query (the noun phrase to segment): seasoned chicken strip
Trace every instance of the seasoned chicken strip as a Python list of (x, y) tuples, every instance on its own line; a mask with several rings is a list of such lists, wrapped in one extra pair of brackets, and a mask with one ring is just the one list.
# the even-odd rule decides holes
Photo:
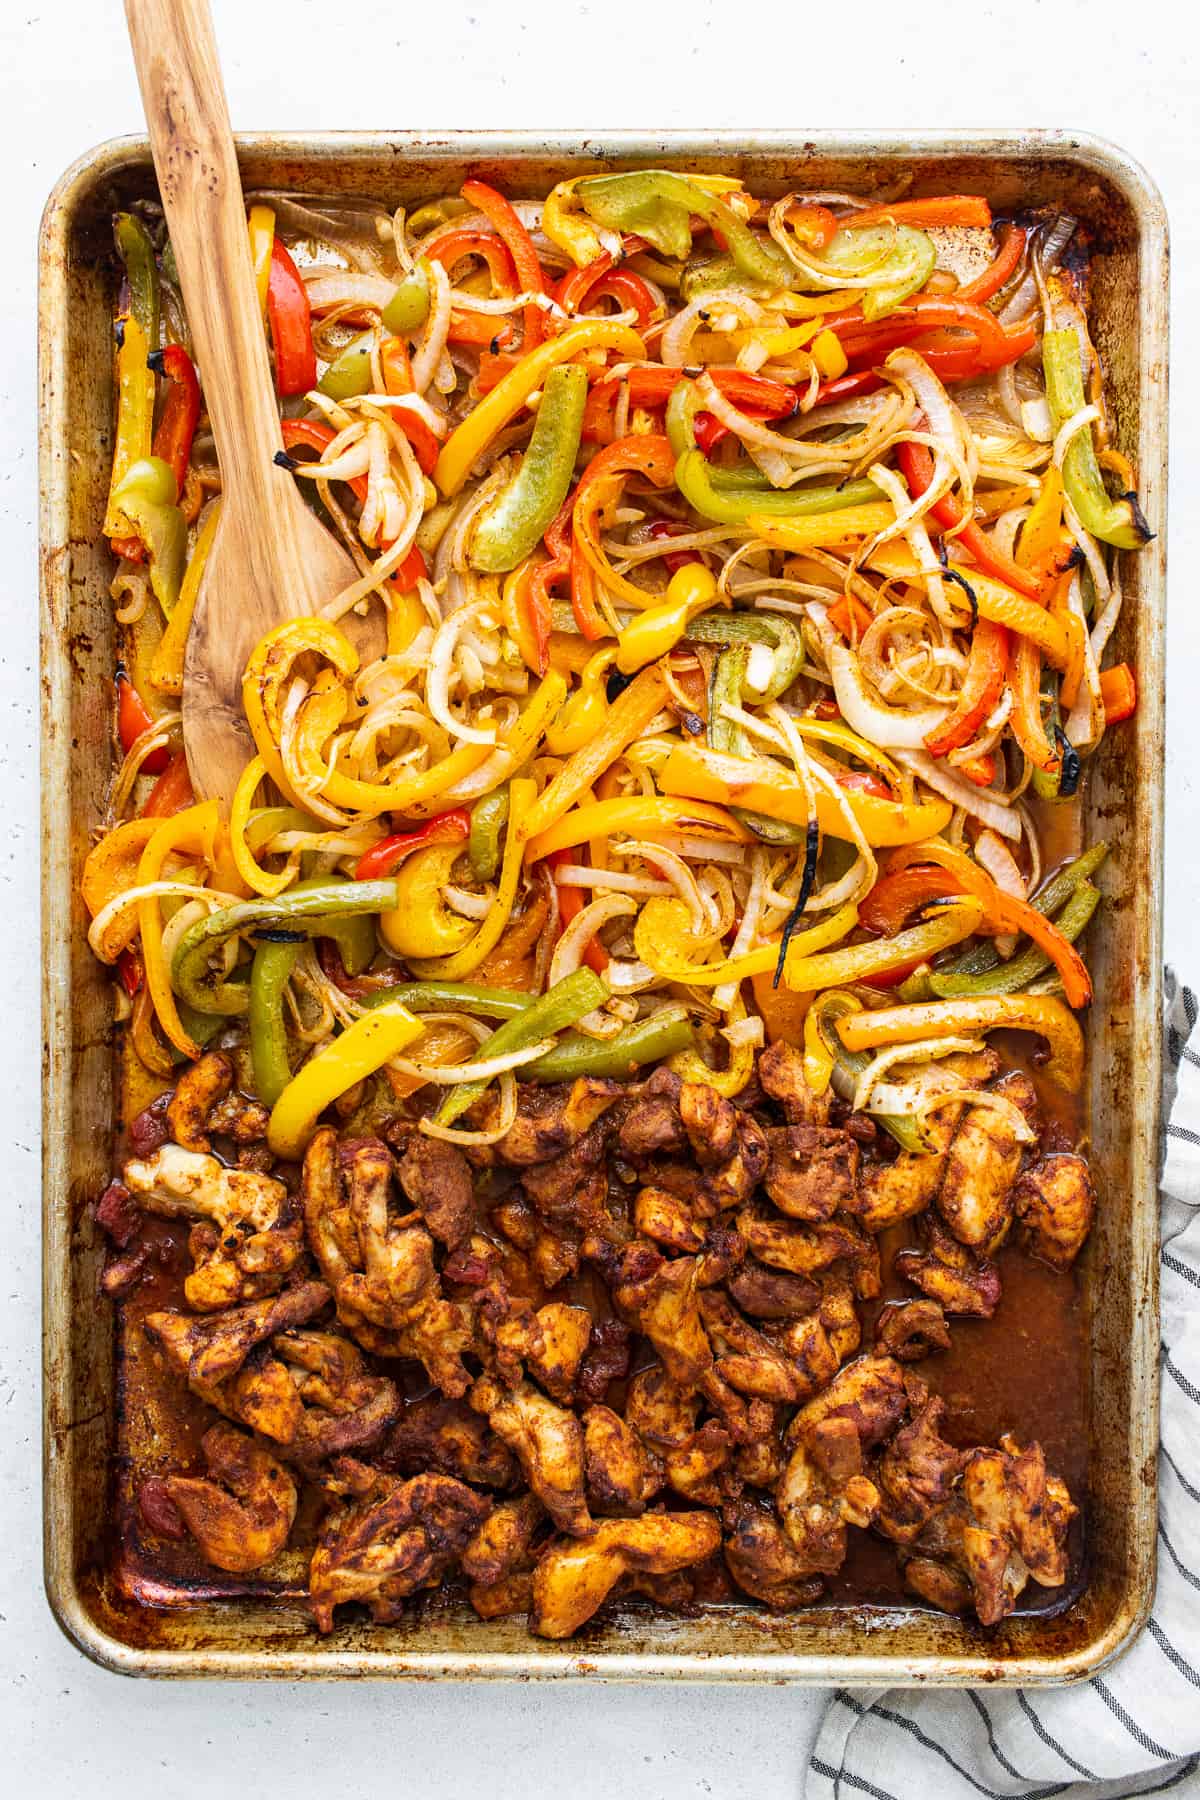
[(704, 1560), (720, 1547), (720, 1525), (711, 1513), (697, 1511), (679, 1514), (645, 1514), (639, 1519), (602, 1521), (587, 1542), (557, 1541), (541, 1556), (534, 1573), (531, 1630), (537, 1635), (558, 1640), (569, 1636), (596, 1612), (623, 1574), (634, 1571), (666, 1575)]
[(285, 1544), (297, 1511), (298, 1497), (294, 1480), (273, 1456), (249, 1436), (226, 1423), (213, 1425), (200, 1442), (209, 1472), (208, 1479), (169, 1474), (162, 1484), (209, 1563), (233, 1573), (249, 1573), (265, 1565)]
[[(959, 1242), (985, 1256), (993, 1254), (1007, 1237), (1015, 1211), (1011, 1190), (1021, 1167), (1023, 1147), (1010, 1117), (989, 1107), (970, 1106), (959, 1124), (945, 1157), (942, 1180), (935, 1200), (940, 1214)], [(994, 1092), (1011, 1103), (1032, 1127), (1037, 1117), (1037, 1099), (1031, 1081), (1019, 1073), (999, 1084)]]
[(1085, 1242), (1094, 1221), (1096, 1202), (1088, 1165), (1080, 1155), (1064, 1153), (1048, 1155), (1029, 1167), (1016, 1183), (1012, 1196), (1021, 1243), (1032, 1255), (1058, 1269), (1069, 1269)]

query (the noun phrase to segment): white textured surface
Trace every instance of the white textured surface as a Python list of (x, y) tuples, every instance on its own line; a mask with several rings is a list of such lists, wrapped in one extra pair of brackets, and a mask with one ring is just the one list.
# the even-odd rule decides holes
[[(720, 1800), (798, 1800), (817, 1697), (799, 1690), (352, 1686), (138, 1685), (103, 1673), (80, 1658), (52, 1624), (39, 1583), (37, 894), (34, 238), (44, 196), (67, 162), (99, 140), (139, 128), (139, 107), (117, 0), (4, 0), (0, 8), (0, 129), (5, 145), (7, 276), (0, 290), (0, 610), (0, 790), (6, 801), (0, 848), (0, 987), (6, 1002), (2, 1056), (6, 1166), (0, 1332), (0, 1744), (26, 1795), (183, 1799), (236, 1788), (260, 1796), (333, 1791), (451, 1797), (468, 1788), (499, 1800), (564, 1790), (575, 1799), (667, 1800), (710, 1793)], [(1169, 706), (1167, 952), (1195, 981), (1195, 766), (1200, 749), (1200, 609), (1189, 578), (1200, 559), (1200, 349), (1196, 27), (1183, 4), (1011, 0), (1004, 6), (902, 8), (883, 0), (812, 10), (775, 0), (742, 9), (705, 0), (439, 1), (428, 8), (371, 0), (343, 7), (313, 0), (213, 0), (233, 118), (243, 128), (555, 127), (904, 128), (1067, 126), (1106, 135), (1142, 161), (1161, 185), (1172, 219), (1174, 254), (1171, 693)]]

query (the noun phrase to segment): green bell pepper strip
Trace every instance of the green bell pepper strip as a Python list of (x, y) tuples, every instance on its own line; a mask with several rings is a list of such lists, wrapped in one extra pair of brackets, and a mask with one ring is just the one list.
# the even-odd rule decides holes
[[(581, 967), (565, 977), (546, 993), (535, 1000), (519, 1015), (508, 1019), (475, 1052), (474, 1060), (485, 1060), (524, 1048), (569, 1027), (608, 999), (608, 989), (594, 972)], [(479, 1080), (456, 1085), (446, 1094), (435, 1116), (438, 1124), (450, 1125), (486, 1091), (488, 1082)]]
[[(1109, 847), (1106, 842), (1098, 842), (1047, 881), (1038, 893), (1031, 897), (1030, 904), (1039, 912), (1060, 922), (1057, 916), (1079, 888), (1088, 882), (1107, 857)], [(939, 982), (981, 975), (1000, 968), (1002, 961), (991, 940), (986, 938), (936, 975)], [(956, 987), (943, 993), (941, 987), (934, 990), (932, 974), (930, 992), (936, 991), (943, 997), (950, 997), (959, 991)]]
[[(1051, 958), (1035, 945), (1030, 945), (1026, 950), (998, 968), (974, 974), (931, 974), (929, 981), (930, 992), (939, 999), (1014, 993), (1024, 990), (1050, 967)], [(1088, 881), (1080, 883), (1054, 920), (1056, 927), (1069, 942), (1074, 942), (1086, 927), (1100, 902), (1101, 892)]]
[[(691, 451), (699, 451), (695, 433), (696, 414), (704, 410), (695, 381), (685, 380), (676, 384), (669, 397), (665, 413), (665, 431), (677, 460)], [(773, 491), (767, 476), (752, 463), (747, 462), (731, 467), (709, 463), (707, 473), (710, 484), (717, 489)]]
[[(1063, 485), (1082, 524), (1093, 535), (1117, 548), (1131, 550), (1139, 548), (1153, 537), (1133, 491), (1114, 499), (1105, 490), (1090, 426), (1078, 431), (1067, 446), (1062, 463)], [(1055, 431), (1085, 406), (1080, 344), (1074, 330), (1047, 331), (1043, 338), (1043, 361), (1047, 398)]]
[(317, 384), (318, 391), (336, 401), (340, 401), (368, 393), (371, 387), (371, 362), (370, 351), (374, 338), (373, 331), (366, 331), (353, 338), (339, 353), (324, 372)]
[(723, 524), (743, 524), (752, 513), (783, 517), (804, 516), (861, 505), (882, 497), (876, 485), (867, 479), (852, 480), (836, 486), (825, 485), (785, 489), (753, 488), (748, 481), (726, 490), (712, 478), (714, 472), (699, 449), (688, 451), (678, 459), (675, 471), (676, 485), (690, 505), (704, 517)]
[(509, 804), (508, 784), (476, 801), (471, 810), (471, 820), (467, 843), (467, 858), (472, 875), (479, 882), (489, 881), (495, 876), (500, 864), (500, 848), (501, 834), (508, 818)]
[(159, 348), (160, 322), (160, 286), (153, 245), (143, 222), (135, 214), (117, 213), (114, 219), (114, 236), (117, 249), (123, 263), (130, 290), (130, 310), (142, 328), (150, 352)]
[[(724, 707), (741, 704), (746, 673), (752, 646), (745, 640), (727, 645), (715, 658), (709, 688), (708, 744), (715, 750), (739, 756), (747, 755), (750, 749), (745, 732), (737, 721), (725, 716)], [(795, 845), (805, 840), (805, 829), (797, 825), (774, 820), (745, 808), (731, 806), (729, 811), (761, 841), (776, 845)]]
[(249, 989), (249, 1034), (255, 1092), (264, 1105), (273, 1106), (291, 1079), (291, 1071), (284, 1017), (284, 994), (301, 947), (297, 941), (261, 941), (255, 947)]
[[(178, 1012), (184, 1029), (194, 1042), (204, 1048), (225, 1026), (225, 1020), (218, 1015), (200, 1013), (183, 1002), (178, 1003)], [(172, 1046), (172, 1059), (184, 1064), (188, 1059)]]
[(688, 302), (702, 294), (716, 289), (733, 288), (761, 294), (780, 284), (749, 280), (740, 274), (732, 254), (719, 254), (715, 256), (692, 259), (682, 271), (677, 283), (683, 299)]
[(414, 332), (422, 326), (428, 314), (430, 297), (429, 277), (424, 268), (418, 265), (399, 284), (381, 315), (383, 327), (388, 333), (401, 336)]
[(389, 986), (363, 998), (359, 1004), (369, 1008), (397, 1001), (413, 1013), (444, 1010), (462, 1012), (475, 1016), (509, 1019), (519, 1017), (534, 1003), (534, 996), (518, 991), (491, 987), (481, 984), (429, 980)]
[(534, 549), (561, 510), (572, 478), (580, 443), (588, 386), (586, 369), (576, 365), (560, 364), (547, 372), (532, 435), (518, 468), (480, 517), (469, 546), (469, 558), (474, 567), (492, 574), (510, 572)]
[(567, 1033), (552, 1050), (517, 1072), (520, 1078), (546, 1082), (569, 1082), (581, 1076), (618, 1080), (630, 1079), (646, 1063), (657, 1063), (680, 1051), (694, 1046), (694, 1030), (683, 1010), (668, 1006), (628, 1027), (609, 1040), (597, 1040), (580, 1033)]
[[(864, 1051), (848, 1052), (835, 1031), (825, 1029), (833, 1021), (822, 1015), (818, 1022), (820, 1034), (834, 1060), (833, 1082), (842, 1099), (849, 1102), (858, 1078), (873, 1060), (871, 1054)], [(888, 1131), (902, 1149), (913, 1154), (922, 1154), (926, 1147), (916, 1120), (907, 1116), (871, 1114), (875, 1124)]]
[(194, 924), (182, 937), (175, 953), (171, 974), (172, 985), (188, 1004), (203, 1012), (239, 1017), (249, 1010), (249, 993), (244, 983), (212, 979), (208, 967), (210, 955), (233, 933), (255, 931), (269, 939), (272, 931), (304, 937), (329, 937), (336, 942), (348, 973), (360, 973), (375, 951), (375, 931), (370, 916), (397, 905), (396, 881), (358, 882), (328, 878), (296, 886), (276, 899), (252, 899), (221, 910)]
[(896, 310), (904, 300), (924, 286), (936, 266), (936, 247), (926, 232), (907, 225), (879, 225), (854, 228), (852, 220), (839, 230), (819, 255), (827, 287), (836, 288), (844, 277), (866, 275), (873, 283), (864, 293), (862, 307), (864, 321), (875, 322)]
[(652, 170), (584, 178), (576, 184), (576, 200), (596, 223), (611, 229), (639, 234), (666, 256), (683, 260), (692, 248), (691, 217), (701, 217), (720, 234), (740, 275), (773, 288), (790, 287), (796, 271), (788, 258), (771, 240), (759, 238), (723, 200), (676, 173)]
[(187, 560), (188, 526), (177, 500), (175, 476), (168, 463), (153, 455), (135, 461), (112, 491), (110, 504), (132, 525), (146, 549), (151, 587), (165, 615), (169, 619), (178, 601)]

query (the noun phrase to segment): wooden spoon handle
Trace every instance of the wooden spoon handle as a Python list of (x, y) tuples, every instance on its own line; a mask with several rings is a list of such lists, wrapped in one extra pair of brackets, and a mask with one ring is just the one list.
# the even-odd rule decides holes
[(207, 0), (126, 0), (126, 14), (163, 205), (179, 272), (226, 492), (232, 492), (247, 510), (270, 505), (282, 471), (272, 468), (271, 457), (283, 445), (249, 244), (245, 208), (225, 94)]

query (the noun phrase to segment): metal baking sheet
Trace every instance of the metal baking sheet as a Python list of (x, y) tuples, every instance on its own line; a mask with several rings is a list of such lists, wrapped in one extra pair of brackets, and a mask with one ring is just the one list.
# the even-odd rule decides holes
[(1127, 565), (1117, 653), (1137, 665), (1141, 698), (1134, 724), (1105, 742), (1089, 773), (1087, 831), (1113, 845), (1105, 873), (1107, 904), (1090, 953), (1097, 995), (1089, 1017), (1091, 1156), (1102, 1204), (1082, 1266), (1092, 1354), (1086, 1588), (1056, 1616), (1013, 1617), (993, 1630), (914, 1608), (823, 1608), (779, 1618), (733, 1607), (693, 1620), (622, 1610), (565, 1646), (531, 1639), (521, 1619), (482, 1622), (466, 1607), (427, 1608), (390, 1627), (348, 1621), (320, 1640), (298, 1603), (197, 1598), (186, 1607), (138, 1605), (113, 1558), (115, 1338), (111, 1309), (96, 1296), (103, 1251), (88, 1209), (108, 1180), (113, 1129), (113, 1031), (109, 982), (87, 951), (77, 877), (111, 777), (110, 699), (114, 633), (110, 557), (101, 535), (112, 436), (110, 212), (155, 189), (147, 141), (133, 137), (104, 144), (68, 169), (48, 201), (40, 241), (40, 375), (44, 1040), (45, 1581), (53, 1613), (82, 1651), (110, 1669), (146, 1676), (373, 1677), (756, 1681), (852, 1685), (1064, 1682), (1090, 1675), (1122, 1651), (1147, 1616), (1153, 1592), (1156, 1525), (1157, 1275), (1166, 478), (1167, 226), (1161, 199), (1147, 175), (1112, 145), (1070, 133), (904, 137), (764, 135), (294, 134), (238, 138), (244, 185), (405, 201), (456, 188), (471, 173), (534, 196), (569, 174), (648, 164), (742, 173), (757, 192), (828, 188), (867, 193), (907, 180), (914, 195), (962, 188), (986, 193), (999, 211), (1053, 203), (1074, 213), (1092, 232), (1093, 322), (1114, 397), (1120, 447), (1135, 460), (1155, 542)]

